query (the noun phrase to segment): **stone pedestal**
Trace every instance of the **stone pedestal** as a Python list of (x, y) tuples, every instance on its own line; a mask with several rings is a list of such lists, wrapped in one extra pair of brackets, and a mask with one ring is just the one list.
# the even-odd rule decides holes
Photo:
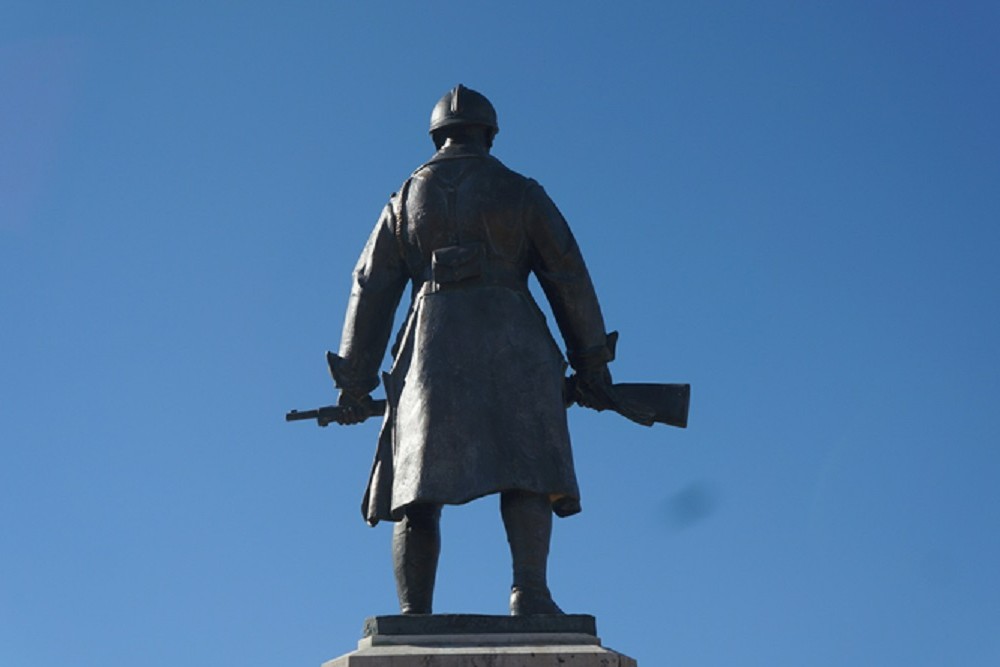
[(367, 618), (357, 650), (324, 663), (322, 667), (636, 667), (636, 660), (600, 646), (594, 617), (587, 615), (546, 615), (517, 617), (473, 615), (410, 615), (404, 616), (382, 616)]

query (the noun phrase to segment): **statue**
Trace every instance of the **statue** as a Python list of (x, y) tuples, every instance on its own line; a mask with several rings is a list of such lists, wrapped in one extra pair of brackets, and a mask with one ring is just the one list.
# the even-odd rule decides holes
[[(509, 602), (511, 615), (562, 614), (549, 592), (546, 573), (553, 514), (564, 518), (581, 510), (565, 410), (572, 401), (598, 410), (611, 409), (641, 423), (686, 424), (688, 385), (613, 385), (607, 365), (614, 357), (617, 334), (608, 334), (593, 285), (577, 243), (559, 210), (537, 182), (513, 172), (489, 153), (499, 128), (494, 107), (482, 94), (459, 85), (440, 98), (431, 115), (430, 132), (437, 152), (406, 180), (384, 208), (356, 266), (339, 353), (327, 355), (339, 394), (338, 406), (288, 414), (287, 419), (317, 418), (321, 423), (353, 424), (384, 411), (385, 415), (362, 508), (366, 522), (393, 521), (393, 563), (401, 614), (430, 614), (440, 546), (439, 520), (442, 506), (462, 504), (489, 494), (500, 494), (501, 515), (512, 557), (513, 579)], [(392, 346), (393, 368), (382, 376), (386, 401), (372, 400), (397, 307), (408, 284), (411, 298), (405, 321)], [(537, 278), (552, 309), (574, 376), (566, 378), (567, 364), (527, 286), (531, 273)]]

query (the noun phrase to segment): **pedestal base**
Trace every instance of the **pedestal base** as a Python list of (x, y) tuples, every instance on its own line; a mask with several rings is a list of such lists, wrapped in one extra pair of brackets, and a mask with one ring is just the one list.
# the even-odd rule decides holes
[(324, 663), (322, 667), (637, 667), (635, 660), (601, 646), (593, 616), (582, 615), (526, 616), (522, 617), (467, 615), (375, 616), (366, 620), (363, 638), (359, 641), (358, 650)]

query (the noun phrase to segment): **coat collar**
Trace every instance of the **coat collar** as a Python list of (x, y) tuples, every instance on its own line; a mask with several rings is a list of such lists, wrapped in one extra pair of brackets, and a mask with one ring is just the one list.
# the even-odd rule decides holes
[(471, 146), (459, 146), (451, 146), (440, 149), (426, 164), (431, 164), (445, 160), (469, 158), (475, 158), (486, 159), (491, 157), (487, 149), (481, 149)]

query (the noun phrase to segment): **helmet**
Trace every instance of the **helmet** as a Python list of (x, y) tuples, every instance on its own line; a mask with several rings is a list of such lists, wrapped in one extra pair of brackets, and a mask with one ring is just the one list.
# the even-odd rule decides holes
[(477, 124), (489, 127), (494, 135), (499, 131), (495, 109), (486, 97), (477, 92), (459, 84), (443, 96), (436, 104), (431, 115), (429, 133), (433, 132), (444, 127), (467, 124)]

